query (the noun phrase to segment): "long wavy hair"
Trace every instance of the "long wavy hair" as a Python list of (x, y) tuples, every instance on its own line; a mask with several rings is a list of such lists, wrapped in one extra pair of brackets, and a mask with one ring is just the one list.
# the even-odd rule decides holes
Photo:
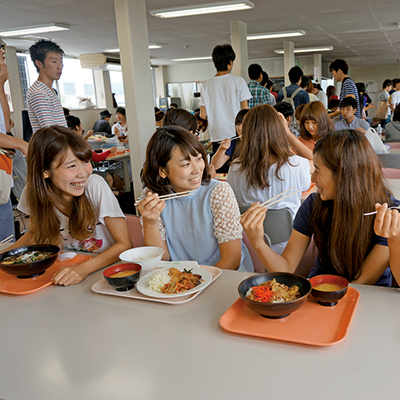
[(314, 207), (310, 219), (310, 228), (314, 236), (315, 244), (319, 251), (319, 255), (323, 263), (331, 263), (337, 272), (351, 281), (360, 277), (362, 263), (372, 248), (374, 218), (362, 215), (375, 209), (375, 203), (390, 202), (390, 192), (383, 181), (382, 169), (379, 161), (372, 147), (364, 135), (355, 130), (342, 130), (329, 133), (316, 143), (313, 154), (318, 154), (325, 166), (332, 172), (335, 188), (335, 195), (333, 200), (321, 201), (319, 194), (316, 194)]
[[(69, 148), (78, 159), (86, 162), (91, 160), (92, 152), (89, 144), (74, 132), (64, 127), (58, 126), (51, 126), (38, 130), (33, 136), (29, 144), (27, 159), (27, 202), (30, 214), (31, 226), (33, 227), (35, 244), (61, 244), (60, 229), (60, 222), (55, 208), (53, 192), (51, 186), (51, 178), (45, 178), (45, 173), (54, 168), (58, 168), (65, 160)], [(72, 237), (78, 240), (83, 240), (89, 237), (95, 225), (97, 216), (94, 207), (86, 195), (74, 197), (72, 211), (69, 217), (69, 231)]]
[[(305, 105), (301, 113), (300, 122), (300, 137), (305, 140), (312, 140), (317, 141), (329, 132), (332, 132), (334, 129), (334, 125), (329, 117), (328, 113), (323, 105), (320, 101), (314, 101), (316, 102), (311, 102)], [(304, 122), (308, 120), (315, 121), (318, 125), (318, 131), (316, 135), (312, 136), (307, 130)]]
[(270, 186), (268, 175), (270, 167), (277, 162), (276, 175), (278, 179), (283, 180), (279, 173), (282, 166), (289, 161), (290, 152), (283, 123), (276, 110), (272, 107), (268, 105), (260, 105), (251, 109), (246, 115), (243, 122), (242, 131), (242, 149), (238, 162), (240, 163), (239, 172), (244, 173), (249, 186), (263, 189)]
[(200, 153), (205, 163), (205, 166), (202, 177), (202, 185), (208, 184), (210, 180), (209, 168), (206, 153), (204, 147), (194, 135), (185, 129), (179, 126), (166, 126), (156, 130), (148, 143), (146, 151), (146, 159), (143, 171), (142, 178), (145, 186), (153, 192), (162, 195), (172, 193), (171, 185), (168, 178), (162, 178), (159, 173), (161, 168), (169, 169), (167, 165), (171, 157), (173, 149), (178, 147), (185, 158), (189, 160), (191, 155), (195, 157)]

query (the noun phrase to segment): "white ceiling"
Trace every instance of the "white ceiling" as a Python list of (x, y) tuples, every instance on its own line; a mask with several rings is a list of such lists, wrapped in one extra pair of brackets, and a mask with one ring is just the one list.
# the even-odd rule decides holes
[[(345, 58), (351, 66), (386, 65), (400, 63), (400, 0), (394, 0), (263, 0), (251, 0), (256, 5), (253, 10), (168, 19), (161, 19), (148, 15), (149, 43), (164, 43), (164, 48), (150, 51), (152, 64), (168, 64), (170, 59), (179, 58), (208, 56), (216, 44), (230, 43), (230, 21), (240, 20), (247, 23), (247, 33), (256, 33), (304, 29), (307, 34), (302, 37), (284, 39), (294, 42), (296, 47), (334, 46), (333, 51), (323, 53), (323, 59), (329, 61), (339, 58)], [(96, 53), (108, 48), (118, 47), (114, 5), (114, 0), (1, 0), (0, 9), (0, 29), (5, 30), (56, 22), (71, 25), (70, 31), (40, 35), (53, 39), (61, 45), (67, 55), (76, 56), (87, 53)], [(249, 59), (281, 57), (274, 53), (274, 49), (283, 48), (283, 39), (248, 41)], [(146, 10), (210, 3), (215, 0), (146, 0)], [(21, 50), (27, 50), (32, 42), (4, 39), (9, 46), (14, 46)]]

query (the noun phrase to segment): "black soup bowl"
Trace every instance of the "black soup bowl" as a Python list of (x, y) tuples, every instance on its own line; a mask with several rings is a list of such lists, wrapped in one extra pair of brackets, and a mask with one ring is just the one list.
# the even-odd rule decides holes
[[(60, 248), (54, 245), (31, 245), (29, 246), (25, 246), (13, 249), (0, 254), (0, 269), (7, 274), (14, 275), (21, 279), (33, 278), (43, 274), (46, 270), (54, 264), (57, 259)], [(17, 264), (3, 264), (2, 261), (6, 258), (12, 256), (21, 255), (24, 253), (30, 253), (33, 252), (47, 252), (52, 253), (44, 259), (36, 261)]]
[[(125, 263), (109, 267), (102, 273), (107, 283), (118, 291), (127, 291), (133, 289), (136, 283), (139, 279), (141, 274), (142, 266), (138, 264), (132, 263)], [(132, 273), (127, 276), (119, 277), (112, 277), (112, 275), (116, 274), (124, 271), (132, 271)]]
[[(239, 284), (238, 291), (241, 299), (248, 308), (264, 317), (275, 319), (287, 317), (289, 315), (300, 308), (307, 300), (312, 288), (311, 284), (308, 279), (296, 274), (280, 272), (274, 273), (265, 273), (254, 275), (246, 279)], [(275, 278), (278, 283), (286, 285), (289, 287), (294, 286), (298, 286), (301, 297), (293, 301), (278, 303), (264, 303), (251, 300), (246, 297), (246, 293), (254, 286), (257, 286), (267, 281), (273, 280)]]

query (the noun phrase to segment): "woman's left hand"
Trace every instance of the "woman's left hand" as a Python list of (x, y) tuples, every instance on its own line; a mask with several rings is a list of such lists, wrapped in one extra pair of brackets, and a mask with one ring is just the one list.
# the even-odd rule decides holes
[(82, 281), (86, 278), (88, 274), (84, 272), (84, 267), (83, 269), (80, 264), (79, 266), (62, 268), (53, 275), (52, 280), (53, 283), (58, 285), (67, 286), (80, 283)]
[(400, 241), (400, 217), (398, 209), (388, 209), (388, 205), (386, 203), (382, 205), (378, 203), (375, 206), (375, 208), (378, 212), (375, 218), (374, 229), (375, 233), (379, 236), (391, 239)]

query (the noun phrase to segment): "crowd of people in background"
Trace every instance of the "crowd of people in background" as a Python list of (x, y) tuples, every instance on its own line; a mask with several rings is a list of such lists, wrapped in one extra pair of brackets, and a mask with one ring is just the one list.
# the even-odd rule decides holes
[[(288, 71), (289, 84), (276, 92), (272, 80), (258, 63), (248, 66), (248, 81), (231, 73), (236, 56), (232, 46), (227, 44), (214, 47), (212, 57), (216, 73), (202, 84), (200, 108), (191, 112), (171, 103), (166, 113), (155, 107), (154, 112), (156, 130), (148, 142), (142, 174), (143, 190), (138, 208), (141, 215), (145, 244), (164, 248), (163, 260), (192, 260), (226, 269), (254, 271), (253, 263), (242, 236), (243, 227), (259, 258), (269, 271), (294, 271), (313, 236), (319, 255), (312, 274), (335, 273), (355, 282), (390, 286), (389, 261), (399, 280), (399, 264), (389, 253), (387, 237), (391, 248), (400, 241), (399, 212), (386, 209), (399, 203), (385, 186), (379, 161), (368, 140), (368, 133), (378, 126), (385, 129), (387, 138), (400, 138), (400, 79), (386, 79), (374, 105), (363, 82), (355, 83), (348, 75), (349, 67), (345, 60), (337, 59), (328, 66), (334, 81), (341, 84), (340, 94), (332, 85), (324, 89), (320, 83), (305, 75), (298, 65)], [(127, 115), (123, 107), (116, 107), (114, 125), (109, 124), (113, 114), (104, 109), (91, 130), (85, 133), (77, 116), (65, 114), (53, 84), (62, 74), (64, 52), (55, 42), (40, 39), (29, 50), (39, 76), (27, 92), (27, 107), (33, 133), (30, 143), (4, 134), (10, 131), (10, 114), (4, 91), (8, 73), (2, 50), (0, 63), (0, 147), (18, 150), (27, 156), (27, 183), (18, 199), (18, 209), (30, 216), (30, 229), (11, 248), (36, 243), (58, 244), (65, 249), (98, 253), (99, 257), (76, 266), (62, 269), (53, 276), (53, 283), (66, 286), (81, 282), (87, 275), (116, 261), (120, 253), (131, 246), (124, 214), (115, 196), (122, 188), (120, 174), (109, 171), (92, 171), (92, 162), (102, 162), (118, 149), (113, 146), (99, 154), (92, 150), (87, 139), (98, 133), (118, 139), (118, 143), (129, 148)], [(263, 226), (266, 210), (260, 203), (292, 188), (298, 193), (275, 207), (288, 207), (294, 221), (292, 235), (289, 240), (269, 247), (264, 243)], [(6, 196), (0, 206), (1, 240), (8, 237), (13, 241), (13, 217), (10, 198)], [(163, 194), (190, 192), (187, 197), (167, 202), (159, 198)], [(315, 184), (318, 190), (301, 203), (301, 194)], [(363, 218), (363, 214), (377, 208), (378, 218)], [(214, 179), (218, 174), (227, 174), (227, 183)], [(370, 118), (367, 112), (377, 107), (376, 117)], [(248, 209), (241, 217), (239, 207)]]

